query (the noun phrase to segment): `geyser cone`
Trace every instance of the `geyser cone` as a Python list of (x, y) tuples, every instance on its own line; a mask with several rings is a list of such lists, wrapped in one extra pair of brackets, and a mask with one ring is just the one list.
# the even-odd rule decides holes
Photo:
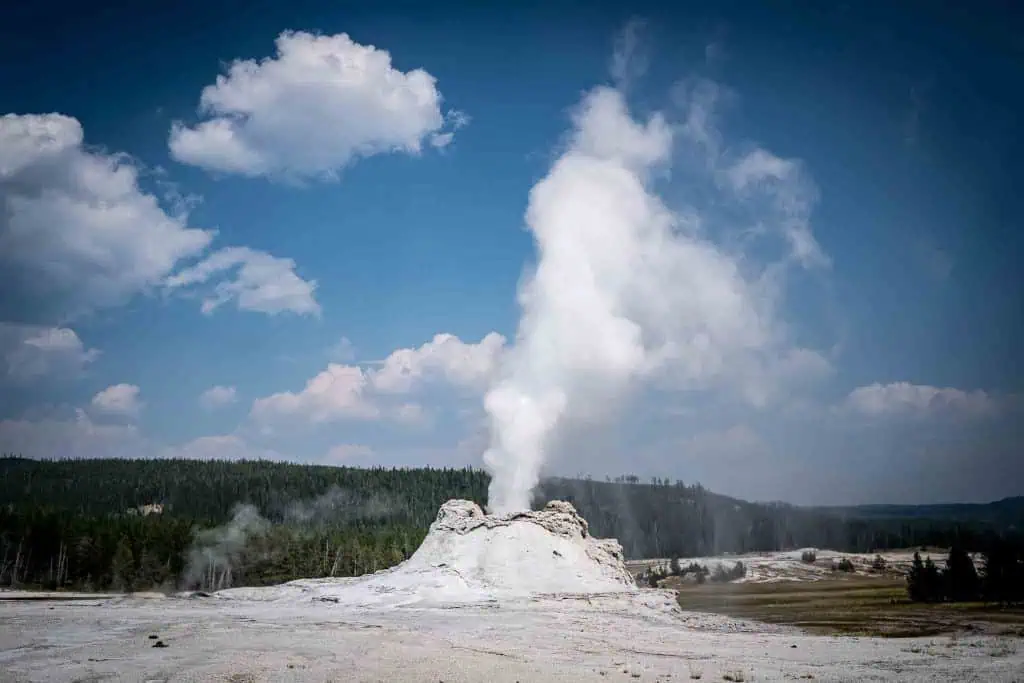
[(384, 607), (464, 604), (556, 594), (632, 593), (638, 590), (625, 566), (622, 549), (616, 540), (591, 538), (586, 522), (568, 502), (552, 501), (542, 510), (487, 516), (475, 502), (451, 499), (442, 506), (422, 545), (410, 559), (390, 569), (354, 579), (306, 579), (271, 588), (241, 588), (218, 592), (217, 597), (294, 602), (309, 600), (365, 607)]
[(487, 592), (531, 594), (609, 592), (635, 589), (635, 582), (625, 567), (621, 546), (616, 540), (592, 538), (587, 523), (568, 502), (550, 501), (544, 510), (519, 512), (501, 515), (485, 515), (476, 503), (463, 500), (451, 500), (444, 504), (420, 548), (399, 570), (422, 571), (431, 569), (454, 572), (471, 587)]

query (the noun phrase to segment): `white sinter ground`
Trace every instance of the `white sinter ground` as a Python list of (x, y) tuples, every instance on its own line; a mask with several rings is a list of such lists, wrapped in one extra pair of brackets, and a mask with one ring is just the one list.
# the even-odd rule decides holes
[[(810, 548), (804, 548), (799, 550), (688, 558), (680, 559), (681, 564), (685, 566), (694, 563), (704, 566), (713, 572), (720, 566), (724, 569), (730, 569), (741, 560), (746, 568), (746, 575), (733, 583), (764, 583), (833, 580), (837, 575), (832, 565), (846, 558), (854, 567), (852, 575), (875, 576), (879, 573), (873, 565), (879, 555), (884, 561), (884, 573), (903, 576), (909, 569), (913, 561), (914, 550), (889, 551), (878, 553), (846, 553)], [(671, 560), (667, 558), (630, 561), (626, 565), (633, 574), (654, 568), (668, 570)], [(942, 549), (920, 551), (922, 559), (930, 557), (940, 565), (946, 556), (946, 551)], [(813, 563), (804, 562), (802, 557), (805, 551), (815, 552), (816, 558)], [(973, 557), (976, 567), (981, 570), (980, 555)]]
[(0, 681), (246, 681), (373, 681), (526, 683), (536, 681), (676, 681), (689, 679), (763, 681), (1021, 681), (1024, 659), (1019, 639), (987, 636), (886, 639), (810, 636), (793, 629), (679, 610), (671, 591), (637, 590), (628, 573), (617, 542), (593, 539), (571, 505), (553, 502), (545, 511), (490, 517), (463, 500), (445, 504), (423, 545), (406, 563), (361, 579), (297, 581), (271, 588), (226, 590), (209, 598), (193, 596), (95, 596), (86, 600), (21, 601), (29, 595), (5, 592), (0, 599)]

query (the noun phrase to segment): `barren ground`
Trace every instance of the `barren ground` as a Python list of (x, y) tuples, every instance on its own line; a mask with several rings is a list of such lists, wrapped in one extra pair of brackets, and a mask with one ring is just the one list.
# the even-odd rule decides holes
[[(467, 607), (359, 609), (327, 603), (297, 605), (236, 600), (134, 597), (52, 601), (0, 601), (0, 681), (446, 681), (636, 681), (721, 680), (766, 681), (799, 680), (840, 681), (1024, 681), (1024, 650), (1018, 637), (978, 635), (894, 639), (809, 635), (795, 629), (694, 612), (670, 612), (672, 592), (645, 591), (633, 596), (527, 599)], [(155, 648), (154, 635), (167, 646)]]

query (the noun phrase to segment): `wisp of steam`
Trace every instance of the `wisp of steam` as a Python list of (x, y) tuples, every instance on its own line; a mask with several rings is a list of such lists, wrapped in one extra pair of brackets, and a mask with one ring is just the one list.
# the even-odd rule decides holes
[(771, 212), (789, 253), (777, 267), (794, 261), (806, 266), (822, 258), (806, 221), (811, 199), (796, 162), (781, 159), (759, 148), (733, 158), (722, 149), (709, 120), (712, 89), (695, 90), (684, 124), (673, 126), (659, 113), (642, 122), (631, 115), (621, 90), (602, 86), (586, 94), (574, 112), (572, 133), (562, 154), (530, 193), (526, 221), (536, 244), (537, 262), (517, 292), (521, 313), (514, 345), (504, 355), (499, 372), (484, 399), (492, 439), (483, 459), (492, 476), (488, 507), (493, 514), (529, 509), (553, 431), (571, 414), (595, 415), (612, 408), (632, 381), (669, 374), (678, 388), (698, 389), (731, 377), (750, 400), (762, 401), (774, 369), (766, 365), (769, 355), (776, 360), (785, 355), (784, 342), (773, 319), (779, 268), (771, 266), (752, 274), (741, 256), (711, 242), (702, 212), (692, 207), (672, 212), (651, 187), (659, 171), (667, 170), (676, 137), (689, 144), (696, 160), (686, 166), (723, 197), (756, 203), (760, 210)]

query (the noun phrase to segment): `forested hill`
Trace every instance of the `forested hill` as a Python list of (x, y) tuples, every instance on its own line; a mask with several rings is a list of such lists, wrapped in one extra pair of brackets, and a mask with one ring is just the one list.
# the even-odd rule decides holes
[(344, 491), (352, 500), (332, 500), (334, 512), (341, 514), (370, 505), (378, 515), (425, 527), (434, 519), (441, 504), (452, 497), (484, 502), (489, 480), (485, 472), (469, 469), (368, 469), (260, 461), (210, 461), (167, 459), (108, 459), (41, 461), (22, 458), (0, 458), (0, 503), (46, 508), (89, 516), (115, 515), (140, 505), (162, 503), (166, 514), (217, 524), (227, 521), (238, 503), (252, 504), (270, 519), (279, 519), (299, 501), (312, 501), (335, 489)]
[[(259, 461), (121, 460), (38, 461), (21, 458), (0, 458), (0, 585), (35, 584), (97, 588), (116, 586), (259, 584), (303, 576), (350, 575), (376, 570), (402, 560), (415, 550), (443, 502), (454, 497), (485, 503), (489, 477), (476, 469), (364, 469)], [(551, 499), (569, 499), (589, 522), (594, 536), (619, 538), (628, 557), (681, 557), (814, 546), (861, 552), (892, 547), (959, 544), (969, 549), (980, 548), (996, 536), (1018, 533), (1021, 518), (1006, 514), (936, 514), (917, 514), (905, 506), (869, 508), (803, 508), (782, 504), (755, 504), (715, 494), (699, 486), (659, 479), (646, 483), (626, 475), (613, 481), (554, 478), (543, 481), (535, 495), (538, 506)], [(240, 546), (225, 547), (225, 539), (243, 539)], [(225, 524), (231, 533), (214, 528)]]
[(883, 518), (928, 519), (967, 522), (982, 522), (1005, 527), (1024, 528), (1024, 496), (1017, 496), (986, 503), (962, 504), (890, 505), (866, 505), (843, 507), (829, 507), (813, 508), (813, 510), (827, 514), (852, 518), (874, 519)]

